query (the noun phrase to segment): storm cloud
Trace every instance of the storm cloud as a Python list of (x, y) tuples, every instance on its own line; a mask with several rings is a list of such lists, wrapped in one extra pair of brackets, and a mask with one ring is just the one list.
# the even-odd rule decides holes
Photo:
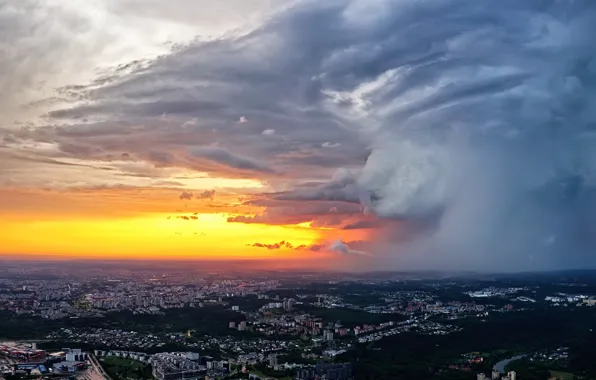
[[(228, 222), (299, 223), (320, 220), (345, 229), (372, 229), (366, 246), (356, 252), (370, 252), (384, 268), (520, 270), (594, 266), (596, 202), (596, 39), (596, 3), (590, 0), (439, 0), (435, 1), (345, 0), (314, 1), (304, 0), (276, 12), (252, 30), (207, 40), (200, 39), (178, 47), (160, 58), (129, 67), (124, 74), (115, 70), (104, 75), (105, 80), (68, 88), (70, 102), (47, 113), (47, 124), (14, 132), (11, 138), (55, 145), (51, 158), (65, 157), (108, 161), (123, 154), (159, 167), (176, 167), (234, 177), (253, 176), (270, 187), (257, 198), (267, 202), (263, 215), (232, 215)], [(353, 207), (342, 221), (329, 210), (343, 206)], [(321, 205), (324, 214), (297, 208), (296, 203)], [(334, 250), (344, 253), (355, 250), (338, 240)]]
[(191, 153), (193, 156), (210, 160), (223, 165), (238, 169), (269, 173), (274, 171), (264, 163), (258, 161), (258, 160), (232, 153), (223, 148), (210, 146), (208, 147), (202, 147), (193, 149)]

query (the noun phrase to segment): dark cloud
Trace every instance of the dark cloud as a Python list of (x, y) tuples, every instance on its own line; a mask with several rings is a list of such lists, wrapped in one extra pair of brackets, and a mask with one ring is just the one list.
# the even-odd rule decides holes
[(348, 223), (342, 226), (342, 229), (346, 230), (359, 229), (369, 229), (381, 227), (384, 223), (380, 220), (376, 219), (370, 220), (360, 220), (353, 222)]
[[(394, 252), (395, 265), (408, 267), (477, 268), (499, 270), (547, 268), (596, 264), (596, 256), (589, 254), (589, 247), (595, 242), (581, 233), (587, 220), (595, 216), (596, 202), (593, 180), (594, 166), (587, 157), (594, 157), (590, 134), (596, 115), (588, 111), (587, 105), (594, 96), (595, 73), (589, 70), (595, 44), (586, 36), (594, 32), (596, 6), (587, 1), (505, 2), (498, 3), (459, 1), (412, 6), (396, 17), (412, 27), (393, 48), (405, 47), (404, 55), (394, 57), (393, 67), (378, 71), (369, 84), (374, 90), (365, 94), (353, 87), (332, 92), (332, 101), (339, 112), (350, 114), (364, 125), (374, 126), (362, 131), (371, 137), (372, 152), (357, 181), (357, 188), (367, 209), (381, 217), (407, 221), (419, 227), (414, 240), (398, 242), (384, 235), (377, 248), (378, 253)], [(575, 188), (577, 193), (556, 202), (561, 186)], [(578, 175), (586, 180), (569, 186)], [(433, 19), (439, 28), (425, 28)], [(537, 194), (550, 194), (548, 201)], [(547, 239), (554, 235), (563, 240)], [(394, 32), (401, 34), (399, 25)]]
[[(324, 179), (327, 171), (336, 167), (361, 165), (365, 160), (356, 132), (343, 128), (343, 123), (321, 106), (320, 80), (312, 79), (321, 73), (321, 61), (307, 64), (307, 55), (298, 60), (288, 59), (293, 45), (302, 45), (293, 35), (302, 22), (316, 16), (317, 10), (306, 4), (298, 7), (299, 12), (285, 11), (274, 17), (273, 21), (248, 34), (206, 42), (195, 42), (157, 60), (115, 68), (111, 79), (106, 73), (100, 82), (90, 85), (74, 85), (67, 88), (72, 99), (86, 99), (85, 103), (51, 112), (49, 117), (67, 120), (69, 125), (54, 126), (42, 136), (39, 130), (32, 134), (35, 139), (58, 141), (66, 146), (74, 139), (105, 154), (121, 155), (123, 150), (137, 159), (143, 159), (162, 167), (177, 166), (217, 171), (223, 168), (195, 164), (186, 154), (192, 146), (217, 143), (225, 150), (198, 151), (198, 155), (238, 169), (273, 174), (273, 168), (287, 176), (299, 178), (307, 169), (313, 178)], [(341, 148), (327, 154), (319, 152), (326, 141), (341, 142)], [(263, 131), (275, 131), (275, 138), (262, 139)], [(90, 150), (80, 150), (81, 157), (88, 157)], [(275, 42), (278, 38), (288, 39), (282, 44)], [(289, 29), (284, 27), (285, 21), (292, 21)], [(103, 120), (85, 123), (82, 119)], [(316, 58), (320, 60), (324, 57), (321, 50)], [(102, 159), (100, 155), (94, 154), (92, 159)], [(248, 157), (259, 157), (258, 162)], [(267, 56), (261, 58), (261, 49)]]
[(192, 192), (183, 192), (179, 195), (179, 199), (182, 200), (190, 200), (195, 199), (199, 200), (202, 199), (206, 199), (213, 200), (215, 195), (215, 190), (205, 190), (201, 192), (197, 194), (196, 194)]
[(183, 192), (179, 195), (179, 199), (182, 200), (192, 200), (194, 196), (195, 195), (191, 192)]
[(301, 251), (305, 251), (318, 252), (322, 251), (326, 249), (326, 245), (322, 244), (314, 244), (312, 245), (300, 245), (295, 248), (296, 250)]
[(90, 145), (81, 144), (75, 143), (61, 143), (60, 146), (60, 150), (65, 153), (71, 156), (80, 157), (89, 157), (102, 156), (103, 152), (100, 148)]
[[(51, 165), (72, 167), (87, 168), (94, 168), (94, 166), (90, 164), (85, 164), (69, 162), (54, 159), (42, 156), (34, 155), (20, 154), (17, 152), (13, 152), (9, 151), (5, 153), (4, 152), (0, 153), (2, 157), (15, 159), (19, 162), (27, 163), (31, 162), (32, 163), (47, 164)], [(110, 168), (101, 168), (104, 170), (113, 170)]]
[(227, 222), (232, 223), (259, 224), (291, 225), (315, 221), (314, 220), (318, 217), (311, 215), (299, 213), (301, 214), (288, 215), (282, 214), (283, 210), (268, 209), (266, 213), (262, 215), (251, 216), (239, 215), (231, 217), (228, 217)]
[(14, 144), (19, 142), (19, 140), (12, 135), (5, 132), (6, 133), (3, 137), (2, 135), (2, 142), (5, 144)]
[(284, 248), (293, 249), (294, 247), (290, 242), (282, 241), (278, 242), (280, 243), (269, 244), (259, 243), (255, 243), (249, 246), (261, 248), (266, 248), (271, 250), (275, 250)]
[(290, 201), (283, 201), (271, 199), (261, 199), (245, 202), (246, 206), (257, 206), (266, 207), (265, 211), (259, 215), (239, 215), (228, 218), (228, 222), (242, 223), (273, 224), (279, 225), (296, 224), (311, 222), (313, 227), (338, 227), (348, 218), (361, 213), (361, 209), (359, 205), (355, 204), (348, 204), (341, 202), (312, 202)]
[(201, 147), (195, 148), (190, 152), (193, 156), (210, 160), (223, 165), (237, 169), (267, 173), (274, 173), (274, 170), (266, 164), (255, 159), (231, 153), (232, 152), (220, 147), (208, 146), (206, 147)]
[(314, 252), (327, 251), (339, 253), (343, 255), (362, 255), (366, 256), (370, 255), (366, 251), (361, 251), (350, 248), (350, 246), (362, 246), (364, 242), (360, 241), (357, 241), (345, 243), (339, 240), (326, 244), (300, 245), (296, 246), (287, 241), (281, 241), (277, 243), (270, 244), (264, 243), (256, 243), (249, 245), (250, 247), (265, 248), (270, 250), (291, 249), (302, 251), (309, 251)]
[(174, 156), (168, 152), (150, 151), (147, 154), (147, 161), (154, 163), (156, 167), (166, 167), (174, 165), (175, 160)]
[(200, 218), (196, 215), (182, 215), (180, 216), (176, 216), (177, 219), (180, 219), (189, 221), (193, 220), (197, 220)]
[[(587, 37), (595, 32), (596, 10), (593, 3), (585, 1), (531, 1), (525, 2), (449, 1), (441, 2), (405, 2), (402, 7), (366, 6), (364, 2), (352, 2), (340, 11), (334, 6), (304, 9), (283, 20), (283, 32), (308, 23), (308, 31), (292, 34), (289, 45), (293, 51), (301, 51), (293, 42), (308, 46), (310, 61), (291, 55), (301, 67), (296, 73), (319, 66), (318, 53), (327, 58), (318, 84), (328, 99), (313, 96), (305, 102), (325, 101), (349, 127), (357, 125), (373, 149), (363, 169), (347, 182), (333, 181), (315, 186), (301, 187), (275, 195), (275, 199), (296, 201), (338, 200), (363, 203), (367, 212), (428, 227), (419, 231), (414, 242), (379, 241), (378, 250), (384, 254), (396, 252), (396, 265), (451, 268), (511, 269), (595, 265), (596, 257), (589, 253), (594, 241), (584, 233), (587, 221), (596, 216), (592, 130), (596, 117), (588, 105), (595, 99), (594, 40)], [(368, 9), (368, 16), (362, 19), (354, 9)], [(576, 189), (571, 193), (561, 194), (561, 187)]]
[[(386, 230), (374, 243), (376, 252), (397, 267), (456, 269), (539, 269), (596, 265), (591, 221), (596, 217), (596, 151), (594, 147), (596, 84), (596, 3), (590, 0), (470, 0), (408, 1), (333, 0), (322, 2), (306, 1), (275, 15), (250, 33), (208, 41), (197, 41), (124, 74), (107, 75), (98, 85), (70, 88), (71, 97), (86, 100), (47, 115), (60, 125), (22, 133), (32, 140), (56, 143), (65, 155), (101, 160), (124, 152), (158, 166), (176, 166), (239, 177), (254, 175), (267, 180), (277, 192), (263, 195), (263, 199), (279, 202), (362, 204), (365, 213), (415, 226), (415, 238), (396, 242)], [(263, 215), (231, 221), (319, 220), (272, 203)], [(367, 251), (339, 241), (337, 251)], [(264, 139), (263, 130), (276, 130)], [(82, 117), (103, 122), (82, 122)]]
[(345, 169), (338, 169), (329, 182), (313, 183), (305, 186), (297, 187), (292, 190), (273, 195), (274, 199), (286, 201), (339, 201), (355, 203), (360, 203), (359, 189), (356, 185), (357, 177), (351, 172)]
[(215, 196), (215, 190), (204, 190), (204, 191), (196, 195), (196, 198), (199, 199), (206, 199), (213, 200)]

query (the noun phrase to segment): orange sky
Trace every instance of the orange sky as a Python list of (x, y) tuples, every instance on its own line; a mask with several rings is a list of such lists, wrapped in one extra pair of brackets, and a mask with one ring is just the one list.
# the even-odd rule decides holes
[[(342, 237), (346, 240), (359, 237), (327, 228), (314, 228), (305, 223), (294, 225), (278, 225), (231, 223), (227, 221), (228, 217), (238, 215), (238, 197), (234, 195), (221, 195), (212, 200), (179, 200), (179, 191), (168, 189), (121, 189), (51, 191), (31, 190), (0, 190), (0, 206), (3, 211), (0, 217), (0, 246), (3, 254), (89, 258), (188, 259), (235, 259), (242, 258), (301, 259), (317, 257), (323, 258), (328, 257), (329, 253), (290, 249), (269, 250), (249, 246), (257, 242), (270, 244), (288, 240), (293, 246), (319, 244)], [(261, 213), (262, 209), (243, 206), (242, 212)]]
[[(285, 46), (301, 39), (283, 38), (283, 33), (262, 33), (270, 22), (288, 11), (279, 1), (230, 0), (219, 2), (194, 0), (176, 4), (152, 2), (141, 15), (135, 7), (106, 6), (105, 1), (57, 1), (49, 6), (43, 2), (16, 1), (8, 15), (15, 25), (9, 39), (0, 41), (0, 52), (5, 45), (11, 53), (0, 67), (0, 169), (0, 256), (21, 257), (195, 259), (230, 259), (241, 258), (333, 261), (328, 258), (358, 252), (344, 243), (364, 241), (372, 223), (363, 214), (353, 185), (367, 158), (369, 141), (344, 124), (322, 95), (315, 105), (310, 99), (326, 73), (318, 69), (309, 74), (292, 66), (301, 60), (289, 59)], [(334, 253), (325, 248), (341, 242)], [(290, 48), (295, 52), (308, 54), (308, 50)], [(327, 196), (330, 184), (335, 195)]]

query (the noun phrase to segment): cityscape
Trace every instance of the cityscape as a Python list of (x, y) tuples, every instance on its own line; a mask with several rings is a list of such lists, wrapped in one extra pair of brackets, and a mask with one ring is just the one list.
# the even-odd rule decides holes
[(596, 0), (0, 0), (0, 380), (596, 380)]
[[(443, 344), (446, 352), (424, 365), (407, 360), (401, 367), (403, 377), (422, 371), (427, 378), (464, 379), (539, 379), (545, 372), (551, 379), (563, 373), (563, 378), (590, 378), (589, 372), (574, 367), (586, 348), (578, 347), (578, 339), (587, 343), (593, 335), (596, 311), (596, 272), (555, 272), (532, 276), (502, 275), (391, 273), (364, 274), (273, 272), (264, 271), (247, 274), (203, 272), (199, 269), (190, 270), (185, 262), (166, 270), (146, 270), (129, 263), (124, 270), (110, 270), (109, 263), (78, 264), (48, 263), (20, 262), (0, 269), (0, 312), (5, 322), (0, 328), (3, 376), (8, 380), (37, 373), (112, 380), (154, 378), (160, 380), (251, 378), (255, 379), (346, 380), (377, 372), (379, 380), (395, 345), (407, 345), (419, 340), (424, 346), (433, 341), (438, 355)], [(526, 333), (548, 342), (537, 346), (524, 337)], [(572, 324), (579, 335), (559, 335)], [(502, 329), (510, 332), (510, 336), (500, 336)]]

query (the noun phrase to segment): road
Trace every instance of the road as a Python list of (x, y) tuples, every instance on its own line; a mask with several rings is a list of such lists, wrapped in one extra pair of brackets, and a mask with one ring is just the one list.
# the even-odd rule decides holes
[(77, 375), (77, 380), (106, 380), (99, 374), (98, 374), (94, 368), (91, 368), (86, 371)]
[[(105, 380), (112, 380), (103, 369), (97, 359), (94, 355), (90, 354), (89, 357), (89, 361), (91, 364), (96, 375), (100, 377)], [(93, 375), (92, 379), (96, 379), (95, 375), (94, 377)]]

